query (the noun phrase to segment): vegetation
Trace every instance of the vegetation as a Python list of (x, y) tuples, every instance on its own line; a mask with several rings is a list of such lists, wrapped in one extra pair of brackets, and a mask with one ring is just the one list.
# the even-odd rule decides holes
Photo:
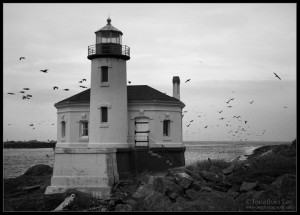
[(31, 141), (16, 141), (18, 142), (12, 141), (8, 141), (3, 143), (3, 148), (55, 148), (56, 142), (54, 141), (46, 142), (33, 140)]

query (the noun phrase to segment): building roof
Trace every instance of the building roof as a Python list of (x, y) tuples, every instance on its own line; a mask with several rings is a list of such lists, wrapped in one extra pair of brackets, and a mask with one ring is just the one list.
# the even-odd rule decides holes
[(107, 25), (95, 32), (96, 33), (100, 31), (114, 31), (120, 33), (122, 36), (123, 34), (121, 31), (114, 27), (110, 24), (111, 20), (109, 17), (107, 20)]
[[(130, 85), (132, 86), (127, 86), (127, 98), (129, 103), (137, 101), (152, 102), (160, 101), (165, 102), (172, 102), (184, 105), (181, 101), (176, 98), (167, 95), (147, 85)], [(90, 89), (81, 92), (75, 95), (63, 100), (59, 102), (54, 105), (55, 106), (63, 104), (78, 103), (89, 103), (90, 101)]]

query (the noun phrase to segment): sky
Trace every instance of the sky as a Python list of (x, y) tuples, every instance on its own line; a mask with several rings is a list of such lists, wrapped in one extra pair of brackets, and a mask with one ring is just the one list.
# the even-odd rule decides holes
[[(180, 99), (185, 105), (183, 112), (183, 141), (293, 141), (296, 136), (296, 3), (168, 3), (164, 4), (128, 3), (94, 3), (4, 3), (3, 8), (3, 140), (39, 140), (43, 141), (56, 140), (56, 110), (54, 104), (84, 90), (78, 82), (84, 78), (88, 80), (83, 84), (90, 88), (91, 62), (87, 58), (89, 45), (95, 44), (95, 32), (106, 25), (109, 16), (112, 25), (123, 32), (122, 44), (130, 47), (130, 58), (127, 62), (127, 79), (133, 85), (148, 85), (172, 97), (172, 76), (179, 76), (181, 81), (180, 88)], [(22, 99), (22, 88), (31, 88), (24, 92), (33, 96), (29, 99)], [(53, 86), (59, 86), (59, 90), (53, 90)], [(48, 69), (47, 73), (40, 72), (44, 69)], [(19, 60), (22, 55), (26, 59)], [(275, 72), (281, 79), (277, 78)]]

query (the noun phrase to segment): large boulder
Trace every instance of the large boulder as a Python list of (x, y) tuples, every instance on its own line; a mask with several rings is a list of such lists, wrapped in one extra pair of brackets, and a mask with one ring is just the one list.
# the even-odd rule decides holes
[(149, 184), (144, 184), (140, 186), (133, 195), (132, 197), (134, 198), (141, 199), (139, 198), (143, 199), (150, 195), (154, 192), (153, 187), (153, 185)]
[(162, 194), (171, 193), (177, 193), (183, 190), (183, 187), (179, 185), (172, 181), (171, 181), (164, 177), (160, 176), (158, 177), (154, 177), (153, 182), (153, 190), (157, 192), (164, 193)]
[(149, 211), (171, 211), (172, 202), (171, 202), (169, 198), (162, 194), (162, 193), (155, 192), (145, 198), (143, 201), (144, 210)]
[(193, 178), (187, 174), (182, 172), (179, 172), (175, 174), (176, 181), (178, 185), (179, 185), (185, 189), (187, 189), (193, 181)]
[(202, 171), (201, 172), (203, 177), (206, 181), (211, 182), (218, 182), (223, 179), (222, 178), (222, 177), (219, 176), (221, 175), (214, 173), (204, 170)]
[(248, 182), (244, 181), (241, 186), (240, 189), (241, 192), (247, 192), (253, 190), (257, 185), (258, 187), (258, 181), (254, 182)]
[(24, 174), (24, 175), (29, 176), (36, 176), (51, 175), (53, 171), (53, 168), (47, 165), (43, 164), (40, 164), (33, 166), (27, 170)]

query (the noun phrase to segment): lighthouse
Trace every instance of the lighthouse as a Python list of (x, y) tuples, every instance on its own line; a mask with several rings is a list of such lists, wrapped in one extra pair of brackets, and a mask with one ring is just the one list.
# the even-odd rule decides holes
[(128, 46), (122, 44), (122, 37), (123, 33), (119, 30), (111, 25), (111, 19), (108, 17), (106, 26), (95, 32), (96, 36), (96, 44), (88, 47), (88, 59), (91, 60), (91, 80), (90, 103), (90, 124), (89, 147), (94, 148), (118, 148), (127, 147), (128, 126), (127, 97), (127, 84), (126, 61), (130, 59), (130, 50)]
[(112, 187), (121, 180), (131, 180), (134, 175), (146, 171), (162, 171), (174, 167), (185, 166), (184, 154), (185, 148), (182, 138), (182, 110), (185, 105), (180, 99), (180, 76), (173, 76), (173, 97), (161, 92), (147, 85), (127, 85), (127, 72), (126, 63), (130, 58), (130, 48), (122, 43), (122, 32), (113, 26), (109, 17), (105, 26), (95, 32), (95, 43), (88, 46), (87, 59), (91, 61), (90, 80), (90, 88), (54, 104), (57, 111), (57, 141), (55, 149), (55, 158), (51, 185), (46, 189), (45, 194), (64, 192), (70, 188), (79, 190), (90, 194), (97, 198), (109, 198), (112, 193)]
[(126, 77), (126, 61), (130, 59), (130, 48), (122, 44), (122, 32), (111, 25), (111, 19), (107, 18), (107, 25), (95, 32), (96, 38), (96, 44), (88, 46), (88, 54), (87, 58), (91, 61), (91, 86), (89, 100), (89, 104), (79, 101), (62, 103), (62, 105), (56, 104), (58, 111), (58, 140), (55, 150), (55, 158), (53, 174), (51, 181), (51, 186), (47, 187), (45, 194), (64, 192), (67, 188), (72, 188), (89, 193), (98, 198), (108, 198), (111, 194), (112, 186), (119, 181), (116, 153), (117, 149), (128, 148), (127, 138), (128, 134), (127, 90)]

